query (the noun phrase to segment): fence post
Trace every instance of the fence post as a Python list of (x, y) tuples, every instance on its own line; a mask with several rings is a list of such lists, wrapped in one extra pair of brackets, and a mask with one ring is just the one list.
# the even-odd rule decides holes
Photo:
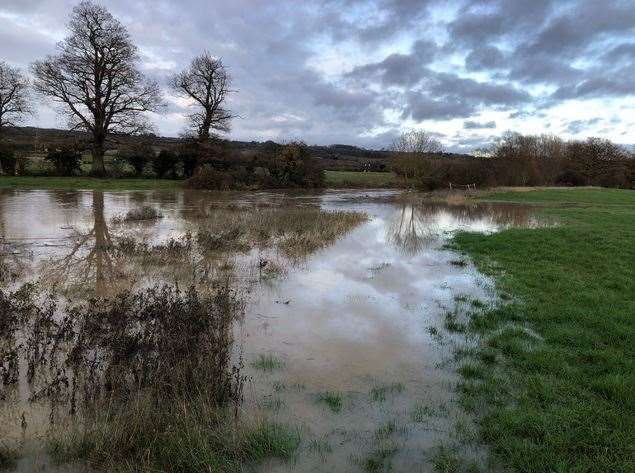
[(450, 181), (449, 186), (450, 190), (452, 190), (452, 184)]

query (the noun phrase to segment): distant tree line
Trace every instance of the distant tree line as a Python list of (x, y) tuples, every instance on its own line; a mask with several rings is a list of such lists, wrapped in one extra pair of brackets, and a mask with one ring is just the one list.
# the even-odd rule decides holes
[(589, 185), (610, 187), (635, 188), (635, 154), (607, 139), (591, 137), (586, 140), (566, 140), (554, 135), (525, 135), (507, 131), (479, 156), (449, 158), (443, 155), (441, 144), (426, 131), (410, 131), (402, 134), (393, 144), (392, 170), (403, 179), (405, 186), (428, 190), (475, 184), (479, 187), (510, 186), (542, 186), (549, 185), (584, 186)]

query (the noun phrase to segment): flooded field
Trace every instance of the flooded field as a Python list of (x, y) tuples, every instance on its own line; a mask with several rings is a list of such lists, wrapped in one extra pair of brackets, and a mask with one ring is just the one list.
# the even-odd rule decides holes
[[(450, 327), (461, 323), (461, 316), (492, 298), (491, 285), (466, 259), (444, 247), (455, 231), (495, 232), (510, 226), (538, 226), (530, 208), (511, 204), (433, 203), (415, 194), (403, 195), (390, 191), (299, 193), (116, 192), (0, 191), (0, 279), (3, 291), (0, 326), (0, 436), (16, 457), (11, 466), (19, 471), (46, 470), (70, 471), (69, 464), (55, 466), (50, 457), (51, 438), (79, 423), (84, 427), (114, 394), (119, 399), (150, 383), (168, 391), (182, 385), (195, 388), (201, 372), (214, 377), (212, 396), (224, 399), (242, 425), (284, 425), (294, 451), (290, 455), (248, 456), (243, 468), (259, 471), (430, 471), (440, 446), (460, 450), (460, 454), (482, 465), (488, 452), (464, 439), (469, 436), (470, 421), (454, 403), (453, 346), (471, 343)], [(172, 365), (187, 360), (177, 381)], [(83, 462), (71, 462), (73, 470), (88, 469)], [(212, 324), (191, 314), (212, 315)]]

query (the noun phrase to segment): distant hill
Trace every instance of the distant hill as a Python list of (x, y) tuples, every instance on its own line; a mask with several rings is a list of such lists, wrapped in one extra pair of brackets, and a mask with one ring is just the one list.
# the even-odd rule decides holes
[[(329, 146), (309, 145), (309, 151), (314, 158), (318, 159), (324, 169), (339, 170), (362, 170), (383, 171), (388, 169), (391, 153), (386, 150), (371, 150), (351, 145), (339, 144), (334, 144)], [(3, 130), (3, 141), (8, 142), (25, 153), (41, 153), (52, 147), (57, 147), (71, 143), (88, 144), (89, 138), (85, 132), (33, 127), (8, 127)], [(106, 147), (111, 153), (121, 146), (133, 144), (141, 141), (148, 142), (157, 150), (174, 148), (183, 142), (183, 138), (165, 137), (151, 134), (141, 136), (119, 135), (112, 136), (108, 141)], [(255, 154), (273, 144), (273, 142), (239, 141), (228, 140), (229, 145), (242, 154)], [(442, 153), (447, 157), (469, 157), (471, 156), (449, 153)]]

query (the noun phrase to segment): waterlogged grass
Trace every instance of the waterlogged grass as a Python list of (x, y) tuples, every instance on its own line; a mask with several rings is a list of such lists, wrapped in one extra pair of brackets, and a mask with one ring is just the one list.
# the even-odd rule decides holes
[(318, 397), (318, 402), (325, 403), (333, 413), (338, 413), (341, 411), (343, 403), (343, 396), (340, 392), (326, 391), (319, 394)]
[(436, 473), (480, 473), (481, 469), (476, 464), (465, 462), (454, 452), (450, 448), (442, 446), (435, 450), (433, 454), (432, 461), (433, 468)]
[(301, 437), (299, 430), (279, 423), (265, 422), (254, 428), (247, 431), (244, 435), (243, 445), (245, 457), (253, 461), (258, 461), (270, 457), (274, 457), (288, 460), (292, 458), (300, 443)]
[(259, 354), (256, 358), (251, 364), (252, 367), (259, 370), (264, 371), (270, 372), (274, 370), (284, 368), (284, 361), (272, 354)]
[(413, 408), (410, 413), (410, 421), (417, 423), (423, 423), (429, 420), (430, 418), (435, 416), (436, 414), (435, 410), (430, 406), (423, 404), (416, 404)]
[(325, 438), (320, 438), (316, 439), (311, 439), (308, 444), (309, 451), (313, 452), (319, 455), (324, 458), (325, 457), (332, 452), (333, 448), (330, 442)]
[(0, 188), (29, 189), (57, 189), (80, 190), (141, 190), (164, 189), (173, 189), (182, 188), (184, 181), (161, 179), (103, 179), (87, 177), (58, 177), (38, 176), (34, 177), (30, 176), (0, 176)]
[(370, 392), (370, 396), (372, 401), (378, 402), (382, 402), (386, 401), (388, 395), (390, 395), (403, 392), (405, 389), (405, 385), (401, 383), (393, 383), (391, 384), (381, 385), (373, 387)]
[[(336, 211), (325, 211), (318, 208), (298, 207), (283, 207), (270, 209), (241, 208), (241, 210), (224, 208), (215, 210), (209, 215), (201, 215), (201, 217), (208, 217), (197, 231), (196, 240), (203, 250), (212, 252), (232, 250), (245, 251), (257, 245), (258, 247), (274, 246), (290, 259), (298, 259), (328, 246), (368, 219), (366, 214), (356, 212)], [(261, 268), (266, 272), (268, 263)]]
[(49, 439), (49, 453), (55, 462), (63, 463), (80, 461), (110, 471), (139, 471), (143, 472), (164, 471), (190, 473), (203, 471), (217, 473), (244, 471), (244, 465), (273, 457), (285, 460), (292, 458), (301, 440), (299, 431), (286, 425), (265, 421), (250, 427), (236, 425), (228, 415), (203, 398), (183, 399), (160, 409), (149, 396), (126, 404), (125, 409), (107, 410), (84, 428), (74, 428)]
[[(492, 194), (489, 198), (509, 201), (577, 204), (573, 205), (546, 206), (539, 212), (559, 221), (560, 225), (548, 228), (512, 229), (489, 235), (462, 233), (455, 237), (453, 245), (470, 256), (482, 272), (494, 277), (500, 294), (510, 294), (503, 303), (490, 307), (472, 304), (477, 309), (468, 322), (468, 330), (480, 336), (481, 344), (476, 350), (464, 351), (459, 371), (464, 380), (459, 387), (460, 402), (478, 417), (480, 438), (489, 444), (496, 460), (511, 471), (536, 472), (629, 472), (635, 470), (635, 227), (635, 191), (597, 189), (555, 190)], [(445, 461), (442, 471), (451, 471), (452, 465)]]

